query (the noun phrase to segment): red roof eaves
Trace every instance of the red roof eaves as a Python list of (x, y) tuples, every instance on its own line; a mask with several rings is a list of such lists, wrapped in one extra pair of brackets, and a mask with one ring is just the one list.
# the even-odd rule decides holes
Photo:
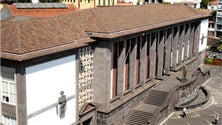
[(23, 16), (38, 17), (52, 17), (60, 15), (66, 13), (75, 11), (79, 11), (78, 10), (75, 6), (74, 4), (70, 4), (66, 5), (68, 6), (68, 8), (64, 8), (60, 9), (57, 8), (53, 9), (18, 9), (14, 6), (16, 5), (11, 4), (13, 5), (8, 5), (8, 8), (13, 16)]
[(69, 44), (61, 45), (62, 46), (57, 46), (49, 48), (39, 50), (31, 52), (20, 54), (10, 53), (2, 51), (0, 51), (0, 58), (2, 58), (18, 61), (22, 61), (38, 57), (50, 54), (57, 52), (59, 52), (71, 49), (82, 47), (88, 45), (88, 43), (90, 43), (96, 41), (90, 38), (87, 38), (83, 39), (77, 40)]

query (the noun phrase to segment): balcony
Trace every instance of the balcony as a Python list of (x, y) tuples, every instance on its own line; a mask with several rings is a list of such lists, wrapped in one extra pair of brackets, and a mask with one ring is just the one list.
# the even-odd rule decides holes
[(222, 17), (222, 12), (217, 12), (217, 16), (218, 16)]

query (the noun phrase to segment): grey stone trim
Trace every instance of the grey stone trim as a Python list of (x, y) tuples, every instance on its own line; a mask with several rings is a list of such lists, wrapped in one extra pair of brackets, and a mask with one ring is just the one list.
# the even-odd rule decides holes
[(179, 46), (178, 51), (178, 64), (181, 65), (182, 63), (182, 52), (184, 41), (184, 30), (185, 32), (184, 28), (185, 26), (184, 25), (180, 25), (179, 37), (178, 44), (178, 48)]
[(173, 38), (172, 43), (172, 58), (171, 63), (172, 61), (172, 67), (170, 68), (175, 69), (176, 68), (177, 58), (177, 49), (178, 39), (179, 31), (178, 33), (179, 29), (178, 27), (174, 27), (173, 30), (173, 36), (172, 40)]
[(21, 64), (16, 67), (16, 91), (17, 89), (16, 93), (17, 99), (16, 108), (16, 112), (17, 118), (16, 116), (17, 125), (27, 125), (27, 112), (26, 95), (26, 83), (25, 66)]
[(125, 62), (124, 61), (126, 56), (125, 51), (125, 42), (127, 41), (120, 41), (118, 44), (118, 51), (117, 49), (118, 57), (117, 72), (117, 96), (121, 97), (119, 98), (122, 99), (124, 90), (124, 84), (125, 86), (124, 81), (124, 66)]
[(195, 33), (194, 38), (194, 55), (197, 55), (199, 50), (199, 46), (200, 36), (200, 22), (193, 23), (195, 24), (195, 28), (194, 35)]
[[(140, 65), (141, 63), (140, 68), (140, 83), (141, 81), (143, 86), (144, 85), (146, 78), (146, 59), (147, 45), (146, 36), (147, 37), (146, 35), (144, 36), (139, 37), (141, 38), (140, 42), (141, 40), (140, 47), (141, 48), (140, 55), (140, 63), (141, 61)], [(145, 39), (142, 38), (144, 38), (145, 36)]]
[(79, 106), (79, 79), (80, 65), (80, 61), (79, 52), (77, 52), (76, 55), (76, 105), (77, 103), (76, 108), (76, 120), (79, 121), (79, 112), (78, 112), (80, 107)]
[(185, 26), (185, 30), (184, 43), (184, 58), (185, 60), (189, 57), (188, 56), (187, 54), (189, 50), (188, 49), (189, 40), (190, 30), (190, 24), (186, 24)]
[(156, 32), (154, 32), (152, 33), (151, 34), (150, 49), (150, 59), (149, 57), (150, 63), (150, 79), (153, 79), (155, 76), (155, 74), (156, 70), (155, 72), (156, 65), (155, 67), (156, 63), (156, 42), (157, 40), (156, 35), (157, 37)]
[(158, 63), (157, 68), (157, 72), (156, 77), (158, 78), (162, 78), (163, 74), (163, 65), (164, 51), (164, 46), (165, 32), (164, 30), (160, 31), (159, 30), (158, 37), (159, 37), (158, 40), (157, 45), (158, 43), (157, 53), (158, 57), (157, 55), (158, 60), (157, 65)]
[[(136, 69), (136, 49), (137, 47), (136, 42), (136, 38), (131, 38), (130, 41), (130, 45), (131, 53), (128, 54), (130, 54), (129, 57), (130, 55), (129, 68), (129, 77), (130, 75), (129, 79), (130, 89), (132, 92), (135, 92), (135, 88), (136, 86), (135, 81), (136, 71), (135, 73)], [(132, 40), (133, 39), (135, 40)]]
[(193, 49), (194, 35), (194, 26), (192, 22), (190, 25), (190, 36), (189, 49), (189, 58), (191, 58), (193, 54)]
[(111, 51), (112, 45), (113, 44), (109, 41), (98, 41), (95, 45), (96, 47), (94, 51), (94, 64), (98, 64), (93, 67), (94, 76), (95, 75), (100, 77), (94, 77), (92, 81), (93, 93), (93, 100), (100, 110), (107, 111), (109, 110), (109, 106), (111, 98), (111, 81), (112, 61), (111, 63), (112, 55)]
[(165, 44), (164, 51), (165, 51), (164, 54), (165, 52), (164, 57), (165, 57), (164, 64), (164, 74), (169, 74), (170, 67), (170, 63), (171, 59), (169, 58), (171, 58), (170, 53), (171, 55), (171, 47), (172, 33), (172, 28), (168, 28), (170, 29), (167, 29), (165, 36), (165, 41), (164, 46)]

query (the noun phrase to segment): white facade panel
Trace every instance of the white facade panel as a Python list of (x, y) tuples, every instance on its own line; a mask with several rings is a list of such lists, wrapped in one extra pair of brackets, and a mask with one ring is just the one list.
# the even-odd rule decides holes
[(200, 36), (199, 40), (200, 38), (199, 45), (199, 52), (200, 52), (205, 50), (207, 46), (207, 42), (208, 30), (208, 24), (209, 20), (207, 19), (203, 20), (202, 19), (200, 26)]
[[(31, 66), (26, 68), (26, 83), (27, 105), (28, 125), (68, 125), (76, 121), (76, 115), (77, 113), (76, 108), (77, 104), (76, 99), (76, 68), (75, 55), (66, 57), (37, 65)], [(57, 115), (56, 105), (60, 96), (60, 91), (64, 91), (64, 95), (68, 98), (72, 96), (74, 98), (67, 100), (66, 107), (65, 117), (61, 118)]]

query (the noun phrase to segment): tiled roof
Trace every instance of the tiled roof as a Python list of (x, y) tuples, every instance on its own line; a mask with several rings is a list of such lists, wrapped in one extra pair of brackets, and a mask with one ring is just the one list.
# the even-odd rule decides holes
[[(53, 53), (71, 49), (85, 45), (89, 42), (93, 42), (92, 37), (96, 37), (113, 38), (150, 29), (182, 22), (205, 17), (204, 18), (210, 15), (189, 7), (181, 5), (170, 5), (152, 4), (150, 5), (135, 6), (113, 7), (103, 7), (94, 9), (90, 9), (82, 10), (78, 12), (72, 12), (55, 17), (47, 18), (19, 17), (8, 18), (7, 20), (1, 21), (1, 50), (0, 57), (8, 59), (21, 61)], [(174, 11), (179, 10), (181, 11)]]
[(209, 4), (216, 5), (218, 4), (218, 1), (216, 0), (211, 2), (207, 3)]
[(88, 35), (85, 31), (90, 24), (95, 22), (91, 15), (92, 15), (89, 10), (88, 12), (67, 14), (62, 16), (51, 18), (25, 18), (21, 21), (14, 21), (17, 17), (6, 20), (1, 22), (1, 57), (14, 60), (20, 60), (20, 61), (32, 58), (49, 54), (65, 50), (71, 49), (85, 45), (88, 42), (94, 41)]
[(198, 4), (196, 2), (188, 1), (184, 1), (180, 2), (180, 4), (189, 5), (193, 5)]
[(56, 16), (69, 12), (75, 11), (79, 10), (73, 5), (75, 4), (68, 4), (68, 8), (38, 8), (40, 9), (36, 8), (16, 8), (16, 7), (13, 3), (12, 5), (8, 5), (8, 9), (9, 9), (13, 16), (22, 16), (39, 17), (52, 17)]
[(117, 37), (124, 35), (129, 35), (127, 34), (138, 32), (169, 25), (182, 22), (209, 16), (209, 13), (194, 9), (188, 6), (182, 5), (178, 5), (158, 4), (147, 4), (149, 5), (135, 6), (124, 6), (116, 7), (92, 9), (92, 13), (93, 12), (95, 16), (103, 27), (103, 30), (96, 29), (91, 31), (93, 32), (91, 36), (96, 37), (110, 38)]

